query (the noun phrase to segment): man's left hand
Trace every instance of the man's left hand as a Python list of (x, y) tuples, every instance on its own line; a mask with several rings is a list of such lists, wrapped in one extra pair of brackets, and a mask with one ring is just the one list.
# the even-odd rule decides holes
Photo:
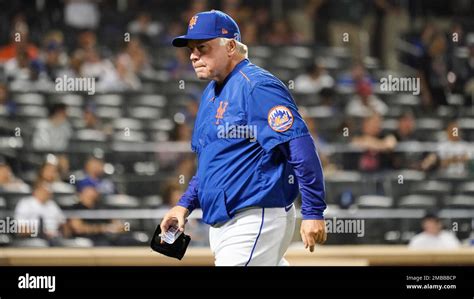
[(300, 232), (303, 242), (305, 246), (305, 249), (309, 247), (310, 252), (313, 252), (315, 244), (322, 244), (326, 241), (327, 237), (326, 229), (325, 220), (302, 220)]

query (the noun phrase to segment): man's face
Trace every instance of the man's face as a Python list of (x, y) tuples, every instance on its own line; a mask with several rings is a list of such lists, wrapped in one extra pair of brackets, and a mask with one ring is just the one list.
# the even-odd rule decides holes
[(426, 219), (423, 223), (422, 225), (425, 232), (431, 235), (437, 235), (441, 232), (442, 228), (442, 226), (441, 222), (435, 219)]
[(40, 186), (34, 190), (34, 195), (41, 203), (45, 203), (46, 202), (50, 199), (51, 195), (51, 192), (49, 188), (45, 185), (42, 185)]
[(91, 159), (87, 162), (86, 166), (86, 170), (87, 174), (93, 177), (99, 177), (103, 175), (103, 171), (104, 165), (102, 161), (97, 159)]
[(51, 164), (47, 164), (49, 165), (44, 166), (42, 173), (42, 178), (46, 180), (48, 182), (52, 182), (56, 180), (58, 176), (58, 171), (56, 166)]
[(81, 192), (79, 196), (81, 201), (85, 204), (87, 205), (94, 206), (99, 196), (99, 194), (95, 188), (91, 187), (85, 187)]
[(202, 80), (211, 80), (216, 78), (224, 71), (227, 64), (230, 59), (226, 50), (226, 47), (219, 44), (219, 39), (213, 39), (209, 40), (189, 40), (187, 47), (189, 50), (191, 62), (198, 78)]

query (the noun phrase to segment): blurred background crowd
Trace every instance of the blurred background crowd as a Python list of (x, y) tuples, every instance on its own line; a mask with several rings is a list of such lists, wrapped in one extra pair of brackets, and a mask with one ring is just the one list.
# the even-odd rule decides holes
[[(438, 1), (412, 0), (335, 0), (255, 1), (233, 0), (216, 1), (112, 0), (38, 1), (0, 1), (0, 212), (3, 218), (38, 219), (42, 230), (39, 238), (0, 234), (0, 243), (6, 246), (75, 246), (144, 245), (160, 220), (160, 209), (172, 206), (178, 201), (196, 167), (189, 143), (202, 89), (206, 83), (197, 81), (186, 51), (169, 47), (172, 38), (185, 32), (190, 18), (197, 12), (217, 8), (231, 15), (240, 26), (243, 42), (249, 46), (249, 57), (252, 62), (271, 71), (289, 87), (314, 138), (325, 170), (329, 217), (358, 218), (367, 221), (365, 238), (345, 234), (330, 236), (328, 242), (336, 244), (385, 243), (406, 244), (421, 229), (420, 220), (427, 210), (433, 210), (446, 227), (459, 223), (455, 236), (468, 243), (472, 237), (474, 197), (474, 2), (467, 0)], [(95, 78), (95, 95), (84, 92), (58, 92), (55, 88), (56, 79), (65, 77)], [(380, 78), (420, 78), (420, 93), (409, 90), (398, 92), (380, 89)], [(188, 228), (196, 247), (208, 245), (206, 228), (198, 219), (191, 219)]]

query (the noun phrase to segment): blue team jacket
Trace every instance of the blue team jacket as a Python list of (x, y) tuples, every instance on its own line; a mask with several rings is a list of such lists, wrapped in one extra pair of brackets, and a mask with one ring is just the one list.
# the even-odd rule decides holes
[(214, 80), (210, 82), (203, 93), (193, 132), (191, 145), (198, 158), (197, 181), (197, 188), (199, 204), (203, 212), (203, 222), (213, 224), (229, 220), (240, 209), (252, 206), (265, 207), (285, 207), (292, 203), (298, 194), (298, 184), (292, 168), (279, 151), (273, 150), (277, 145), (298, 137), (309, 135), (307, 127), (297, 110), (295, 103), (285, 85), (278, 79), (267, 71), (251, 63), (247, 58), (237, 65), (219, 87)]

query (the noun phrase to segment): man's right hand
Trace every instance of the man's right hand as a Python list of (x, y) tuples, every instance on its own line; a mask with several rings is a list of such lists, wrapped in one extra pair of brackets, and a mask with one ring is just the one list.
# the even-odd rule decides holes
[(160, 225), (160, 226), (162, 233), (164, 233), (168, 230), (170, 226), (178, 226), (178, 229), (182, 232), (184, 232), (186, 218), (189, 214), (189, 210), (181, 206), (176, 206), (171, 209), (171, 210), (167, 212), (162, 221)]

